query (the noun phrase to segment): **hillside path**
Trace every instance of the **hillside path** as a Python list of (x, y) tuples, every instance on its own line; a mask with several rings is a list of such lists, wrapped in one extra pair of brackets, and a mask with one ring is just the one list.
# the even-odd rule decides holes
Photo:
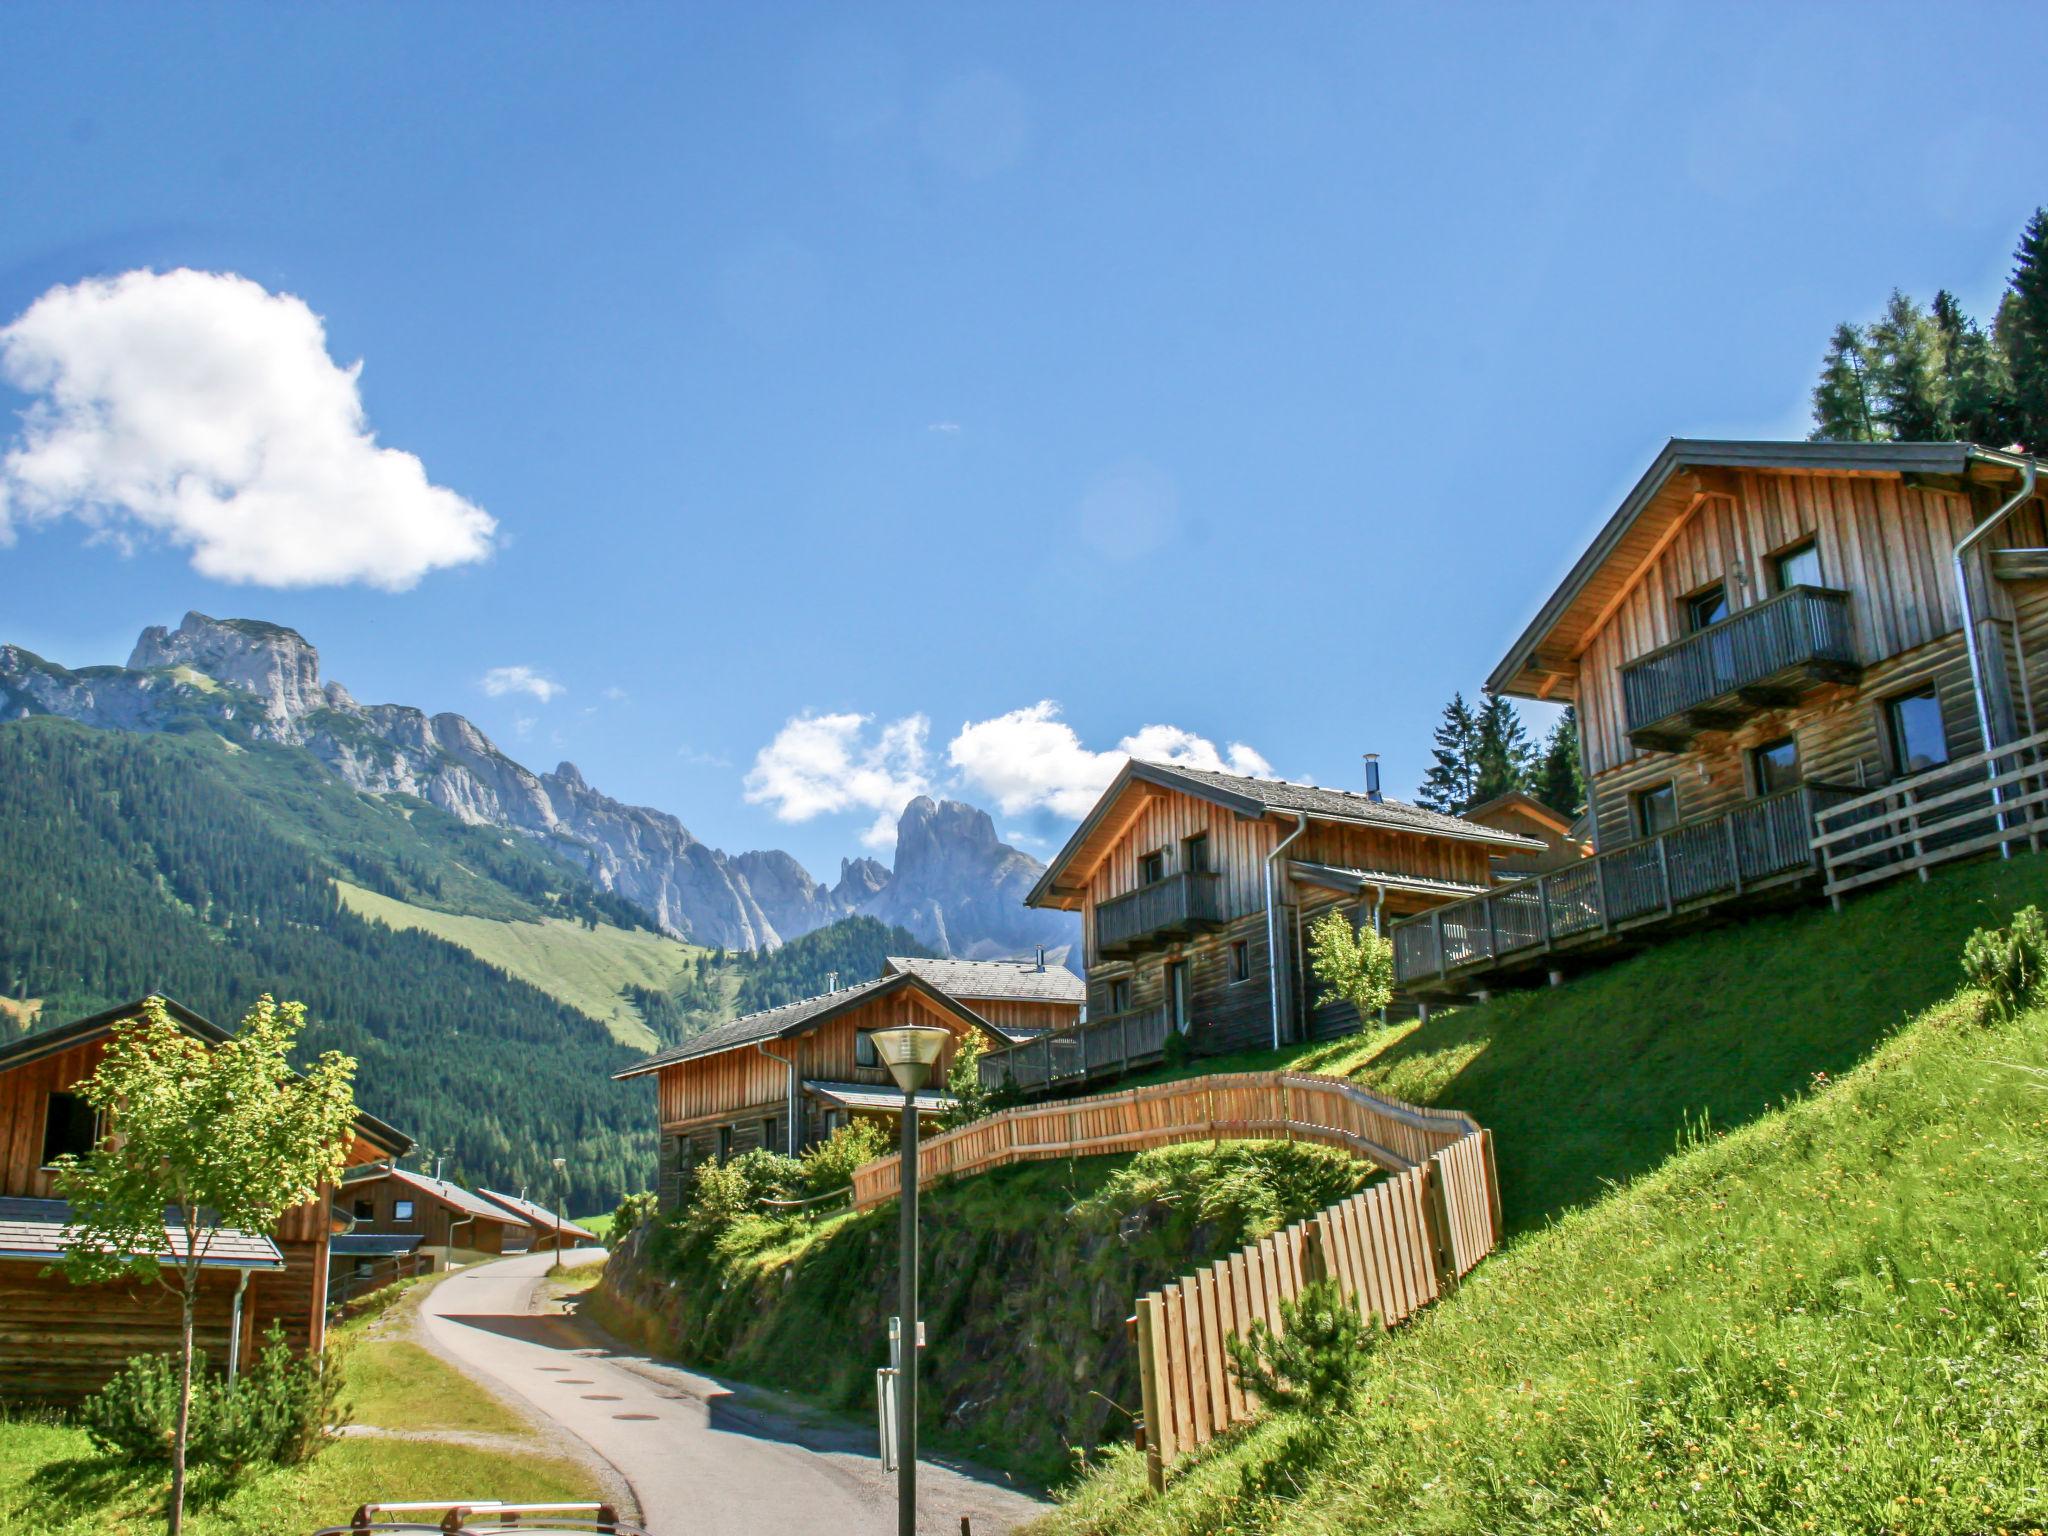
[[(791, 1408), (767, 1394), (634, 1354), (587, 1324), (547, 1309), (545, 1273), (552, 1255), (536, 1254), (501, 1260), (458, 1273), (427, 1293), (418, 1324), (427, 1344), (474, 1378), (513, 1397), (588, 1446), (631, 1486), (650, 1536), (750, 1536), (763, 1531), (825, 1531), (886, 1536), (895, 1530), (894, 1484), (874, 1455), (874, 1436)], [(1011, 1489), (924, 1459), (920, 1464), (920, 1531), (928, 1536), (959, 1536), (961, 1516), (971, 1516), (974, 1536), (999, 1536), (1043, 1512), (1044, 1505)]]

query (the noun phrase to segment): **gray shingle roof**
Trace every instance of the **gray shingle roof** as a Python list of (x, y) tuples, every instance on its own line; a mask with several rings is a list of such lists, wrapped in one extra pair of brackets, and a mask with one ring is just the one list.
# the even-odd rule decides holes
[(486, 1199), (499, 1205), (537, 1229), (552, 1233), (558, 1230), (565, 1235), (572, 1235), (591, 1241), (596, 1241), (596, 1235), (535, 1202), (511, 1195), (487, 1189), (479, 1189), (479, 1193)]
[(1227, 798), (1245, 802), (1245, 809), (1306, 813), (1312, 816), (1383, 826), (1393, 829), (1519, 848), (1541, 849), (1541, 845), (1527, 838), (1391, 798), (1374, 799), (1365, 793), (1296, 783), (1277, 779), (1259, 779), (1166, 763), (1143, 762), (1133, 764), (1150, 781), (1171, 784), (1176, 781), (1210, 798)]
[(1087, 995), (1084, 981), (1063, 966), (1048, 963), (1041, 969), (1035, 959), (982, 961), (889, 956), (885, 961), (886, 971), (916, 974), (950, 996), (969, 1000), (988, 999), (1082, 1003)]
[(1306, 861), (1290, 861), (1290, 872), (1298, 879), (1328, 888), (1353, 891), (1372, 886), (1431, 894), (1462, 896), (1481, 894), (1488, 888), (1484, 885), (1446, 880), (1396, 872), (1328, 865)]
[(527, 1225), (523, 1219), (504, 1208), (458, 1185), (423, 1174), (394, 1167), (374, 1166), (370, 1170), (344, 1175), (344, 1185), (349, 1188), (387, 1178), (440, 1201), (468, 1215), (519, 1226)]
[(412, 1253), (423, 1241), (422, 1234), (410, 1233), (359, 1232), (337, 1235), (332, 1238), (330, 1244), (331, 1253), (336, 1257), (376, 1257)]
[[(63, 1257), (62, 1238), (71, 1216), (68, 1202), (61, 1200), (0, 1197), (0, 1258), (53, 1260)], [(222, 1227), (203, 1243), (202, 1268), (282, 1269), (285, 1265), (280, 1251), (270, 1237)], [(186, 1240), (178, 1210), (172, 1209), (165, 1212), (165, 1246), (156, 1257), (168, 1261), (182, 1260), (187, 1254)]]

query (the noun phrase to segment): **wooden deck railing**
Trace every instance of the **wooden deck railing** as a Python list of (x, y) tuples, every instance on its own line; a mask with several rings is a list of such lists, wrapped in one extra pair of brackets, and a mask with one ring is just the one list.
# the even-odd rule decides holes
[(1985, 753), (1978, 753), (1878, 790), (1841, 800), (1820, 811), (1815, 843), (1825, 863), (1825, 892), (1838, 904), (1843, 894), (1911, 872), (1926, 880), (1931, 869), (1941, 863), (2024, 842), (2037, 849), (2048, 826), (2048, 732), (2038, 733)]
[(1763, 688), (1793, 672), (1810, 668), (1854, 669), (1857, 660), (1847, 592), (1817, 587), (1793, 587), (1625, 665), (1621, 670), (1626, 728), (1631, 733), (1649, 731), (1703, 707), (1741, 705), (1743, 690)]
[(1029, 1093), (1121, 1074), (1135, 1067), (1161, 1061), (1169, 1026), (1164, 1005), (1085, 1021), (1003, 1049), (985, 1052), (979, 1067), (981, 1084), (991, 1089), (1010, 1087)]
[[(1239, 1073), (1197, 1077), (1118, 1092), (1012, 1109), (924, 1141), (919, 1148), (920, 1176), (930, 1180), (1025, 1161), (1126, 1152), (1179, 1143), (1232, 1139), (1304, 1140), (1339, 1147), (1390, 1171), (1405, 1171), (1480, 1128), (1463, 1113), (1414, 1106), (1381, 1097), (1343, 1079), (1300, 1073)], [(864, 1210), (895, 1196), (900, 1188), (899, 1158), (893, 1154), (861, 1166), (853, 1175), (854, 1207)]]
[(1514, 958), (1531, 958), (1577, 938), (1668, 915), (1716, 898), (1737, 896), (1751, 885), (1821, 868), (1815, 845), (1816, 816), (1861, 794), (1852, 788), (1812, 782), (1748, 803), (1724, 815), (1686, 823), (1653, 838), (1627, 845), (1542, 876), (1523, 880), (1391, 925), (1396, 985), (1407, 985)]
[(1499, 1193), (1490, 1132), (1476, 1130), (1441, 1149), (1424, 1162), (1137, 1300), (1132, 1326), (1137, 1342), (1148, 1480), (1155, 1493), (1163, 1488), (1165, 1473), (1177, 1458), (1257, 1414), (1258, 1406), (1229, 1371), (1227, 1340), (1249, 1336), (1256, 1321), (1281, 1332), (1281, 1307), (1315, 1279), (1331, 1279), (1360, 1315), (1390, 1329), (1444, 1295), (1497, 1246), (1501, 1231)]
[(1174, 874), (1127, 894), (1099, 903), (1095, 909), (1095, 940), (1099, 955), (1122, 953), (1168, 935), (1185, 933), (1199, 927), (1219, 924), (1225, 920), (1220, 876), (1212, 872)]

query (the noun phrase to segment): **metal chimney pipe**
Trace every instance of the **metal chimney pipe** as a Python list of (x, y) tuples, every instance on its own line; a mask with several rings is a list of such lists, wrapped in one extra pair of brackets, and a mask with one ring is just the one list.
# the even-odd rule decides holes
[(1043, 972), (1046, 968), (1046, 947), (1041, 944), (1036, 947), (1036, 971)]
[(829, 971), (827, 978), (827, 995), (835, 994), (838, 988), (838, 971)]
[(1369, 800), (1376, 802), (1382, 801), (1382, 797), (1378, 756), (1376, 752), (1364, 753), (1366, 793)]

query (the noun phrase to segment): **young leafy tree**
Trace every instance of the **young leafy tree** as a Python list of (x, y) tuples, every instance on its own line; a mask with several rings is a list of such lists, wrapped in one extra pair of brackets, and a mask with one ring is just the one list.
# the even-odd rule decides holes
[(1426, 774), (1417, 798), (1424, 807), (1455, 815), (1459, 814), (1474, 802), (1480, 742), (1478, 720), (1458, 692), (1444, 710), (1442, 721), (1433, 736), (1433, 762)]
[(2048, 452), (2048, 209), (2037, 208), (2023, 232), (2006, 302), (2001, 307), (1997, 332), (2010, 367), (2015, 432), (2018, 440), (2030, 453)]
[(952, 1129), (984, 1118), (994, 1111), (993, 1094), (982, 1084), (979, 1067), (987, 1045), (980, 1030), (971, 1028), (960, 1041), (947, 1074), (947, 1092), (956, 1102), (940, 1118), (940, 1129)]
[(1580, 757), (1579, 734), (1575, 708), (1568, 707), (1553, 727), (1546, 740), (1531, 791), (1544, 804), (1568, 817), (1576, 816), (1584, 806), (1585, 796)]
[(1536, 751), (1512, 702), (1503, 696), (1490, 696), (1477, 714), (1478, 747), (1475, 756), (1475, 777), (1470, 804), (1478, 804), (1510, 792), (1528, 789), (1532, 781), (1536, 764)]
[(1812, 394), (1815, 427), (1810, 437), (1817, 441), (1871, 441), (1877, 436), (1870, 393), (1869, 366), (1862, 331), (1846, 322), (1837, 326), (1824, 361), (1820, 380)]
[(97, 1069), (78, 1090), (105, 1118), (110, 1131), (87, 1158), (61, 1161), (57, 1188), (72, 1208), (63, 1269), (79, 1284), (127, 1278), (158, 1282), (178, 1298), (181, 1309), (178, 1392), (168, 1519), (171, 1536), (182, 1528), (192, 1398), (195, 1317), (204, 1263), (225, 1230), (267, 1233), (293, 1208), (315, 1199), (341, 1174), (354, 1125), (353, 1060), (330, 1050), (303, 1076), (290, 1067), (287, 1056), (305, 1024), (305, 1008), (263, 996), (247, 1014), (237, 1035), (216, 1047), (193, 1038), (172, 1021), (161, 999), (150, 997), (137, 1018), (118, 1026)]
[(1316, 1001), (1319, 1007), (1347, 1001), (1357, 1009), (1362, 1023), (1376, 1018), (1392, 999), (1394, 976), (1392, 942), (1369, 927), (1355, 929), (1347, 914), (1332, 908), (1310, 926), (1308, 945), (1311, 967), (1324, 990)]

